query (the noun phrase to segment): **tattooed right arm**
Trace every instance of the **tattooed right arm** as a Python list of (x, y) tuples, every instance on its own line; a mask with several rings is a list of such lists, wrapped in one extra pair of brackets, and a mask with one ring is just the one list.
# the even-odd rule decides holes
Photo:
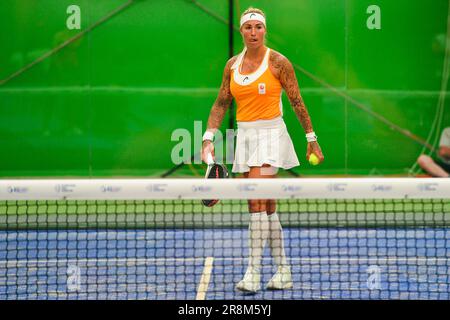
[[(233, 98), (231, 92), (230, 87), (231, 67), (236, 60), (237, 56), (235, 56), (228, 61), (225, 67), (223, 75), (222, 82), (219, 92), (218, 96), (215, 101), (211, 109), (208, 121), (207, 127), (207, 131), (214, 133), (220, 128), (226, 112), (231, 104)], [(207, 158), (208, 154), (214, 155), (214, 146), (211, 140), (204, 140), (202, 144), (202, 160), (207, 163)]]
[(220, 128), (222, 122), (226, 112), (231, 104), (233, 98), (231, 93), (230, 86), (231, 67), (235, 61), (237, 57), (236, 56), (230, 59), (229, 59), (225, 67), (223, 75), (222, 82), (219, 92), (218, 96), (215, 101), (210, 112), (207, 126), (207, 130), (214, 132)]

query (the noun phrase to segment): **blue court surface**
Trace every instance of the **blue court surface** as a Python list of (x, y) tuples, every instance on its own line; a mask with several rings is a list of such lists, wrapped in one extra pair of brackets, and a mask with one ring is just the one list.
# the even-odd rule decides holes
[(211, 229), (97, 230), (35, 231), (1, 231), (0, 236), (0, 299), (239, 299), (450, 299), (450, 229), (425, 228), (417, 229), (396, 229), (284, 228), (285, 246), (292, 268), (294, 286), (292, 290), (270, 291), (263, 288), (276, 270), (266, 247), (263, 262), (262, 289), (258, 294), (249, 295), (236, 291), (234, 287), (244, 274), (248, 260), (247, 229)]

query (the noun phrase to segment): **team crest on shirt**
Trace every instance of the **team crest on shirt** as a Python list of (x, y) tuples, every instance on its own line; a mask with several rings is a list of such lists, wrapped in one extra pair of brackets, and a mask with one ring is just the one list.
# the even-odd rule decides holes
[(258, 90), (259, 94), (266, 94), (266, 87), (265, 83), (259, 83), (258, 86)]

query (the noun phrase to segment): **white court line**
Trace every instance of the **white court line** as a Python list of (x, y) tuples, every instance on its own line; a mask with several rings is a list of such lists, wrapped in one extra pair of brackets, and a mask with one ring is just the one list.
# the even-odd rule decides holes
[(6, 265), (35, 264), (35, 265), (42, 264), (61, 264), (68, 263), (66, 264), (77, 263), (83, 264), (94, 263), (124, 263), (147, 264), (151, 263), (180, 262), (193, 262), (202, 261), (205, 259), (202, 257), (196, 257), (194, 258), (105, 258), (99, 259), (95, 258), (73, 259), (57, 259), (49, 260), (45, 259), (31, 260), (0, 260), (0, 265)]
[[(442, 262), (450, 262), (450, 258), (426, 257), (375, 257), (369, 258), (361, 257), (357, 258), (351, 257), (317, 257), (315, 258), (288, 258), (289, 261), (298, 263), (311, 264), (324, 263), (322, 264), (333, 263), (341, 263), (348, 262), (355, 263), (360, 262), (358, 263), (371, 262), (386, 263), (399, 262), (397, 263), (406, 262), (427, 262), (431, 261)], [(216, 258), (216, 260), (225, 261), (239, 261), (246, 260), (246, 258)], [(270, 259), (269, 257), (264, 257), (262, 261)]]
[(199, 286), (197, 291), (196, 300), (205, 300), (206, 294), (209, 284), (212, 271), (214, 258), (212, 257), (206, 257), (203, 272), (200, 281)]
[[(68, 264), (109, 263), (123, 263), (146, 264), (154, 263), (189, 262), (196, 262), (203, 261), (205, 257), (193, 257), (191, 258), (105, 258), (99, 259), (95, 258), (73, 259), (57, 259), (49, 260), (45, 259), (31, 260), (0, 260), (0, 265), (16, 266), (21, 265), (58, 264)], [(450, 258), (440, 257), (396, 257), (391, 257), (335, 257), (295, 258), (290, 258), (289, 261), (299, 264), (316, 264), (345, 263), (378, 263), (383, 264), (396, 263), (429, 263), (431, 262), (450, 263)], [(206, 260), (211, 259), (218, 261), (234, 261), (238, 262), (245, 261), (247, 258), (217, 257), (207, 257)], [(271, 258), (265, 257), (264, 256), (263, 261)]]

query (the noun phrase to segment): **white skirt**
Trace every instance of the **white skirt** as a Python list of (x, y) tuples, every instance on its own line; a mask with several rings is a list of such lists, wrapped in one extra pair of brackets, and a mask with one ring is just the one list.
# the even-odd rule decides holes
[(278, 117), (270, 120), (260, 120), (248, 122), (238, 122), (237, 139), (236, 143), (235, 156), (232, 171), (237, 173), (248, 172), (251, 167), (262, 167), (263, 164), (268, 164), (274, 167), (288, 169), (300, 165), (292, 142), (282, 117)]

